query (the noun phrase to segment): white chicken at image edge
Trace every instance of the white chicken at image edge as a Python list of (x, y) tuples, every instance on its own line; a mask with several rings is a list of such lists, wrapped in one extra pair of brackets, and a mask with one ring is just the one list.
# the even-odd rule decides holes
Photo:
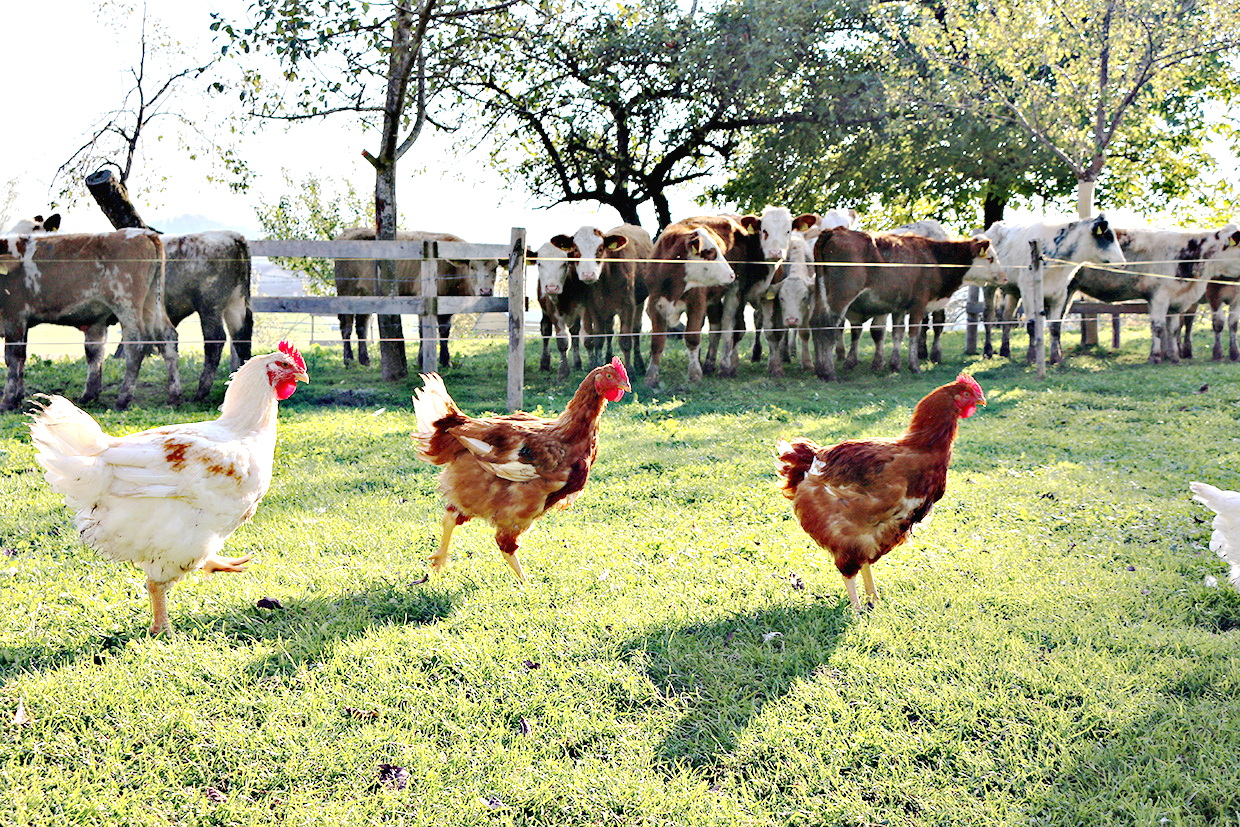
[(40, 397), (30, 425), (38, 463), (46, 472), (45, 479), (75, 513), (75, 525), (85, 544), (117, 562), (130, 562), (145, 572), (153, 617), (151, 635), (170, 631), (166, 602), (166, 589), (196, 567), (208, 571), (241, 571), (251, 557), (225, 558), (218, 556), (227, 538), (254, 514), (272, 479), (278, 402), (291, 396), (298, 382), (309, 382), (305, 362), (295, 346), (282, 340), (278, 352), (252, 358), (232, 375), (216, 420), (156, 427), (123, 437), (107, 436), (92, 417), (61, 396)]
[(1199, 482), (1190, 482), (1190, 487), (1196, 500), (1212, 509), (1217, 514), (1212, 523), (1213, 531), (1209, 548), (1230, 565), (1228, 579), (1234, 587), (1240, 589), (1240, 492), (1222, 490), (1208, 484)]

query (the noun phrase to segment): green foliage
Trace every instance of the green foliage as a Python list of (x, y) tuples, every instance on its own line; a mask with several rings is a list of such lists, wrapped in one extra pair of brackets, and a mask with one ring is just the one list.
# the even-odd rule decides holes
[[(309, 174), (298, 183), (287, 169), (282, 171), (289, 190), (273, 203), (260, 200), (255, 210), (265, 235), (274, 239), (334, 239), (346, 228), (361, 226), (374, 227), (374, 205), (358, 194), (350, 182), (343, 182), (343, 188), (331, 179)], [(333, 294), (335, 289), (333, 264), (330, 260), (311, 258), (272, 258), (277, 265), (305, 274), (309, 291), (319, 295)]]
[[(484, 524), (459, 527), (449, 570), (431, 585), (413, 586), (438, 538), (441, 511), (434, 470), (412, 456), (410, 389), (380, 381), (378, 369), (344, 368), (333, 351), (306, 349), (312, 381), (281, 406), (275, 480), (255, 519), (229, 539), (228, 553), (257, 555), (248, 573), (188, 577), (169, 596), (174, 635), (153, 641), (140, 577), (80, 546), (68, 512), (36, 469), (23, 416), (0, 415), (0, 422), (0, 713), (0, 808), (9, 824), (541, 825), (598, 824), (784, 827), (788, 825), (1220, 825), (1240, 820), (1240, 659), (1240, 594), (1202, 584), (1226, 568), (1208, 549), (1210, 513), (1187, 496), (1192, 478), (1240, 489), (1234, 365), (1148, 366), (1144, 336), (1129, 333), (1122, 353), (1077, 352), (1042, 383), (1022, 364), (961, 358), (959, 334), (948, 335), (948, 364), (896, 380), (862, 371), (829, 386), (793, 367), (782, 381), (745, 362), (740, 377), (652, 394), (644, 388), (603, 412), (600, 457), (578, 502), (536, 523), (520, 552), (533, 585), (517, 589)], [(931, 522), (874, 568), (884, 600), (863, 618), (853, 617), (832, 562), (804, 536), (774, 485), (771, 448), (779, 436), (808, 435), (822, 442), (898, 433), (919, 398), (966, 366), (986, 389), (990, 405), (962, 425), (946, 493)], [(505, 375), (502, 344), (465, 340), (445, 382), (469, 413), (501, 410)], [(211, 416), (215, 404), (160, 407), (160, 366), (147, 365), (135, 410), (95, 412), (110, 433)], [(33, 360), (26, 378), (33, 391), (80, 390), (82, 363)], [(537, 374), (534, 346), (528, 357), (527, 409), (559, 412), (575, 387)], [(673, 343), (664, 362), (665, 377), (683, 376), (685, 352)], [(105, 398), (120, 367), (107, 365)], [(10, 723), (20, 703), (29, 721)]]

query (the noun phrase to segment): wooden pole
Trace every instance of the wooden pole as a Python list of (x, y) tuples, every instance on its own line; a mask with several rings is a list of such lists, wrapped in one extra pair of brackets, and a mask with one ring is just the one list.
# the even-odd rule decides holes
[(106, 217), (115, 229), (134, 228), (151, 229), (140, 216), (130, 200), (126, 187), (109, 169), (103, 168), (85, 178), (85, 184)]
[(966, 308), (966, 332), (965, 355), (976, 355), (978, 351), (977, 341), (978, 335), (978, 325), (982, 314), (973, 312), (972, 308), (977, 307), (981, 300), (980, 287), (971, 284), (968, 289)]
[(1044, 333), (1046, 313), (1043, 292), (1042, 258), (1039, 240), (1031, 240), (1030, 245), (1031, 250), (1032, 294), (1028, 312), (1032, 314), (1033, 326), (1032, 335), (1038, 379), (1045, 379), (1046, 361)]
[(423, 259), (420, 266), (420, 294), (427, 302), (424, 311), (420, 316), (420, 335), (419, 364), (422, 372), (429, 373), (438, 371), (438, 317), (437, 313), (438, 279), (438, 251), (436, 242), (426, 241), (423, 245)]
[(511, 232), (511, 245), (508, 263), (509, 325), (508, 385), (507, 395), (509, 412), (523, 408), (523, 395), (525, 360), (525, 254), (527, 247), (525, 228), (513, 228)]

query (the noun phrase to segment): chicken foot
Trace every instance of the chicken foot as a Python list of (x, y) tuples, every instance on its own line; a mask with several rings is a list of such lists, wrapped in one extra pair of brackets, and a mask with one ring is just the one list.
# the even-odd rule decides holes
[(248, 555), (238, 558), (225, 558), (211, 555), (204, 562), (201, 567), (202, 571), (207, 573), (220, 572), (241, 572), (245, 571), (245, 564), (251, 560), (253, 555)]
[[(860, 568), (860, 573), (868, 599), (867, 604), (871, 606), (878, 602), (878, 595), (869, 563), (863, 563)], [(862, 614), (864, 609), (858, 597), (856, 582), (856, 574), (852, 578), (845, 577), (844, 580), (851, 605), (858, 614)]]
[(519, 532), (506, 531), (501, 529), (496, 534), (496, 541), (505, 561), (514, 572), (523, 586), (528, 583), (516, 554), (519, 547)]
[(865, 589), (867, 594), (871, 599), (872, 603), (878, 603), (879, 597), (873, 578), (870, 563), (862, 563), (860, 571)]

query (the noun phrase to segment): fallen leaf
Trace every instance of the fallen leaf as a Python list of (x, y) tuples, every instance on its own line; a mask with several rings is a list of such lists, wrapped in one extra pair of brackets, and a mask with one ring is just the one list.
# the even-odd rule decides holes
[(361, 719), (375, 719), (379, 717), (379, 713), (374, 710), (366, 710), (345, 706), (343, 709), (344, 714), (349, 717)]
[(389, 788), (398, 790), (403, 789), (407, 786), (410, 776), (408, 771), (403, 767), (385, 763), (381, 763), (378, 767), (378, 783)]
[(1216, 588), (1219, 586), (1219, 582), (1215, 576), (1211, 575), (1206, 575), (1203, 582), (1206, 587), (1211, 588)]
[(226, 795), (218, 789), (213, 787), (207, 787), (204, 791), (206, 798), (211, 802), (216, 804), (223, 803), (226, 799)]
[(798, 591), (805, 590), (806, 585), (803, 579), (795, 572), (789, 572), (788, 580), (793, 590)]
[(282, 609), (283, 607), (278, 599), (267, 597), (257, 600), (255, 606), (260, 609)]
[(479, 799), (482, 804), (493, 810), (501, 809), (504, 805), (501, 799), (496, 796), (490, 796)]
[(540, 668), (542, 664), (531, 660), (527, 659), (522, 662), (525, 668), (530, 671), (536, 670)]
[(16, 726), (26, 726), (31, 724), (32, 720), (28, 714), (24, 705), (24, 700), (19, 698), (18, 706), (12, 718), (11, 723)]
[(769, 643), (783, 637), (783, 633), (776, 631), (772, 631), (763, 634), (763, 643)]
[(1204, 384), (1197, 390), (1193, 393), (1201, 394), (1207, 392), (1209, 389), (1209, 383)]
[(519, 724), (521, 733), (526, 736), (532, 735), (532, 727), (529, 721), (525, 717), (521, 717)]

